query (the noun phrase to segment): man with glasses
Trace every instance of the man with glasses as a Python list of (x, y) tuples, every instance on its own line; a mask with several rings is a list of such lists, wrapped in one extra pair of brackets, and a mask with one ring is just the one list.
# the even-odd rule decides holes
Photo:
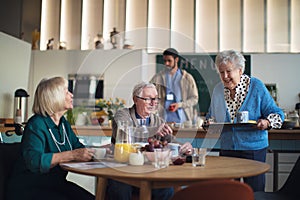
[(163, 56), (164, 64), (166, 68), (160, 72), (154, 75), (150, 82), (155, 84), (160, 98), (161, 98), (161, 105), (159, 108), (159, 112), (160, 116), (165, 116), (165, 120), (168, 122), (182, 123), (186, 121), (192, 121), (194, 116), (193, 108), (198, 102), (198, 90), (194, 79), (191, 74), (182, 69), (178, 69), (179, 56), (177, 50), (172, 48), (168, 48), (163, 52)]
[(114, 117), (112, 131), (113, 129), (112, 136), (112, 142), (114, 145), (116, 136), (117, 128), (117, 121), (126, 121), (130, 120), (133, 126), (135, 127), (143, 125), (154, 127), (158, 127), (156, 134), (163, 137), (168, 137), (168, 135), (172, 134), (172, 129), (165, 123), (163, 119), (159, 117), (156, 113), (159, 103), (160, 99), (158, 98), (158, 94), (154, 85), (150, 83), (143, 82), (136, 85), (133, 90), (132, 97), (134, 102), (133, 106), (129, 108), (125, 108), (117, 111)]
[[(158, 96), (157, 90), (153, 84), (143, 82), (138, 84), (134, 87), (132, 95), (134, 103), (132, 107), (128, 108), (124, 108), (117, 111), (114, 117), (112, 130), (112, 143), (115, 144), (115, 142), (117, 131), (117, 125), (118, 121), (131, 121), (134, 127), (142, 125), (148, 126), (155, 127), (155, 132), (150, 134), (155, 134), (161, 137), (166, 137), (170, 141), (173, 132), (171, 128), (165, 123), (163, 119), (159, 117), (156, 113), (160, 100)], [(107, 187), (107, 196), (111, 199), (117, 200), (119, 199), (128, 200), (132, 199), (132, 193), (136, 194), (139, 192), (138, 188), (124, 183), (109, 179)], [(173, 194), (173, 188), (164, 188), (160, 189), (152, 189), (152, 199), (167, 200), (171, 198)], [(187, 142), (181, 146), (179, 151), (182, 153), (188, 153), (192, 148), (191, 144)]]

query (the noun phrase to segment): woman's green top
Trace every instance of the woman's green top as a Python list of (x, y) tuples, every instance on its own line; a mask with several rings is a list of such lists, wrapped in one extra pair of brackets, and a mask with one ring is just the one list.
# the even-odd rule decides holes
[(23, 188), (23, 189), (28, 188), (30, 193), (30, 188), (35, 187), (41, 187), (45, 186), (48, 187), (65, 181), (67, 172), (61, 169), (59, 165), (52, 168), (50, 168), (53, 153), (56, 153), (80, 148), (84, 148), (84, 146), (79, 140), (73, 131), (70, 125), (64, 117), (61, 118), (58, 127), (49, 116), (45, 117), (41, 115), (35, 115), (30, 118), (25, 128), (22, 139), (21, 155), (17, 161), (11, 177), (9, 187), (12, 186), (15, 188), (19, 186)]

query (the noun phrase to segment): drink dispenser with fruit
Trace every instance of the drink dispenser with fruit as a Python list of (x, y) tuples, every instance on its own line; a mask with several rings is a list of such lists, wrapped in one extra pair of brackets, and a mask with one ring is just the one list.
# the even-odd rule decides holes
[(114, 159), (119, 162), (125, 163), (129, 161), (129, 154), (133, 152), (135, 152), (133, 146), (132, 147), (133, 140), (132, 142), (133, 127), (132, 122), (128, 121), (118, 121), (118, 126), (117, 131), (115, 144), (114, 151)]

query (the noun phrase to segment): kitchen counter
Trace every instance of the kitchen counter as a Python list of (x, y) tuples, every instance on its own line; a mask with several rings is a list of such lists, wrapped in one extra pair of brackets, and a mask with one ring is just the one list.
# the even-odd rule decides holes
[[(197, 128), (199, 129), (193, 128), (173, 128), (174, 132), (173, 134), (178, 138), (205, 138), (203, 137), (210, 138), (217, 138), (220, 136), (217, 134), (207, 134), (207, 131), (202, 128)], [(90, 126), (72, 126), (73, 129), (77, 135), (84, 136), (111, 136), (111, 129), (110, 127)], [(269, 139), (272, 140), (300, 140), (300, 129), (272, 129), (274, 130), (269, 130)]]
[[(80, 136), (111, 136), (111, 129), (110, 127), (102, 126), (72, 126), (73, 129), (76, 134)], [(193, 128), (173, 128), (174, 132), (174, 135), (179, 138), (202, 138), (206, 137), (207, 138), (218, 138), (218, 134), (211, 134), (207, 135), (207, 131), (202, 128), (197, 128), (199, 129)], [(300, 140), (300, 129), (271, 129), (273, 130), (269, 130), (269, 139), (272, 140)], [(0, 132), (5, 132), (8, 130), (13, 130), (14, 128), (12, 127), (8, 127), (0, 126)]]

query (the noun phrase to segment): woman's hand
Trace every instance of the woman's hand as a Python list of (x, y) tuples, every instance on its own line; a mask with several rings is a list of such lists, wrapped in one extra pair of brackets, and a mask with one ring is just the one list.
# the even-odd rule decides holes
[(270, 127), (270, 123), (269, 120), (265, 119), (259, 119), (257, 122), (257, 128), (261, 130), (265, 130), (269, 128)]
[(70, 151), (72, 152), (73, 160), (74, 161), (79, 161), (83, 162), (92, 160), (93, 156), (94, 158), (95, 150), (91, 148), (79, 148), (81, 149), (77, 149)]
[(79, 148), (81, 149), (77, 149), (70, 151), (66, 151), (58, 153), (54, 153), (52, 157), (51, 163), (51, 167), (53, 167), (61, 163), (73, 161), (79, 161), (84, 162), (92, 160), (93, 156), (94, 156), (95, 150), (94, 150), (90, 148)]
[(179, 153), (182, 154), (191, 155), (192, 154), (192, 150), (193, 148), (191, 144), (192, 143), (187, 142), (185, 143), (184, 144), (180, 146)]

